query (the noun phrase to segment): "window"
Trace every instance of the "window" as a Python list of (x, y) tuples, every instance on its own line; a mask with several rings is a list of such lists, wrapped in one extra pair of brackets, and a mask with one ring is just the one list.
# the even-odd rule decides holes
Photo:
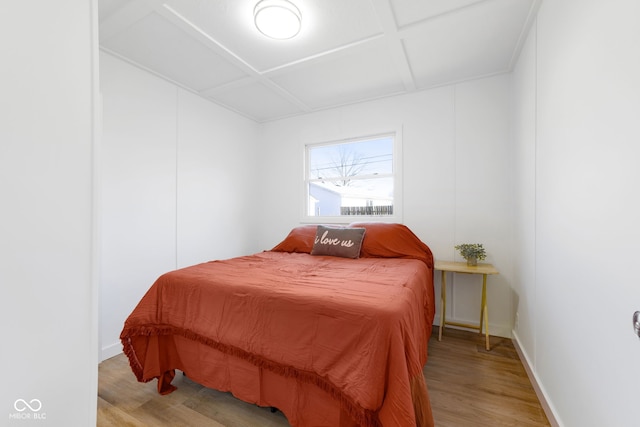
[(352, 222), (360, 217), (382, 219), (398, 218), (398, 176), (396, 164), (398, 150), (395, 133), (370, 137), (318, 144), (306, 145), (305, 184), (306, 192), (305, 205), (305, 217), (309, 220), (331, 222)]

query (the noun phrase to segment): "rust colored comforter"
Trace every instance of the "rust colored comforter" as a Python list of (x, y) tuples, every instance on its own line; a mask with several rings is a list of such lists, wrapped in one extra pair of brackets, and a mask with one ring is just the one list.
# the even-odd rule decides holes
[[(299, 393), (287, 385), (274, 386), (265, 383), (281, 378), (305, 388), (314, 387), (340, 410), (340, 425), (385, 426), (432, 426), (433, 420), (422, 369), (426, 361), (428, 340), (434, 315), (433, 272), (426, 263), (417, 259), (377, 258), (350, 259), (295, 253), (266, 251), (254, 255), (201, 264), (164, 274), (153, 285), (126, 321), (120, 337), (137, 380), (146, 382), (158, 377), (159, 393), (170, 393), (174, 388), (170, 383), (176, 368), (206, 386), (230, 390), (241, 399), (266, 406), (278, 406), (293, 425), (326, 425), (330, 421), (320, 419), (303, 408), (314, 404), (298, 396), (274, 397), (283, 393)], [(211, 365), (227, 357), (258, 370), (259, 380), (247, 380), (248, 386), (238, 378), (245, 374), (224, 368), (215, 370)]]

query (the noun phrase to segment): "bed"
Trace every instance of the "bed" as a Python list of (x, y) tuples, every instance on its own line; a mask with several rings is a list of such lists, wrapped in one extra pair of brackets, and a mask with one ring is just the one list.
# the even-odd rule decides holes
[(292, 426), (433, 426), (433, 417), (422, 370), (427, 358), (427, 345), (435, 312), (433, 282), (433, 258), (430, 249), (402, 224), (355, 223), (345, 227), (303, 226), (294, 228), (283, 241), (271, 250), (246, 256), (200, 264), (167, 273), (157, 279), (127, 319), (120, 337), (132, 370), (140, 382), (157, 379), (158, 393), (167, 394), (176, 389), (171, 383), (177, 369), (206, 387), (229, 392), (244, 401), (281, 410)]

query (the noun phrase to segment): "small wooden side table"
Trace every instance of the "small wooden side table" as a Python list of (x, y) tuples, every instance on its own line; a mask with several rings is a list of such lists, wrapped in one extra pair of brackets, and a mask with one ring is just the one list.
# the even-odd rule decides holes
[[(481, 335), (484, 324), (486, 350), (490, 350), (488, 320), (488, 313), (486, 291), (487, 275), (499, 274), (498, 270), (491, 264), (480, 263), (476, 266), (469, 266), (464, 262), (439, 261), (435, 260), (435, 269), (441, 271), (441, 309), (440, 324), (438, 340), (442, 341), (442, 333), (445, 326), (450, 325), (473, 329), (477, 329)], [(469, 274), (481, 274), (483, 279), (482, 282), (482, 298), (479, 325), (475, 325), (463, 323), (446, 321), (446, 272)]]

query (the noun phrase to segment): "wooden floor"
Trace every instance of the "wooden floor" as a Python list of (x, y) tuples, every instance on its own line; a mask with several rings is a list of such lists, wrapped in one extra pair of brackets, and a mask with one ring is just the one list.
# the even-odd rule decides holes
[[(485, 351), (483, 338), (476, 333), (445, 329), (442, 343), (437, 341), (438, 326), (434, 326), (434, 334), (429, 343), (429, 358), (424, 371), (437, 427), (521, 426), (550, 426), (511, 341), (503, 338), (491, 337), (492, 351)], [(160, 396), (156, 390), (156, 382), (138, 383), (130, 369), (125, 356), (121, 354), (101, 363), (99, 368), (98, 423), (99, 427), (116, 426), (213, 426), (236, 427), (258, 426), (263, 427), (289, 426), (284, 414), (239, 401), (229, 394), (205, 388), (178, 374), (173, 382), (179, 389), (167, 396)]]

